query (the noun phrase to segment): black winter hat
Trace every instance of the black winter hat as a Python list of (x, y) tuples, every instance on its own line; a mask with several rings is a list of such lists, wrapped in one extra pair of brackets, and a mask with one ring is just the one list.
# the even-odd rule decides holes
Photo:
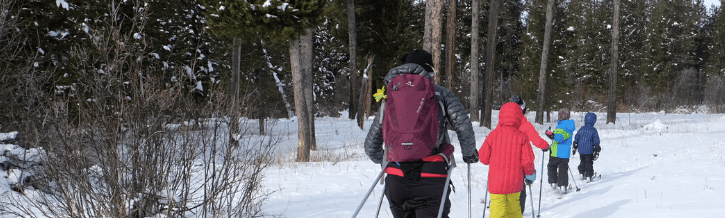
[(415, 50), (411, 52), (406, 54), (401, 57), (400, 61), (404, 63), (414, 63), (419, 65), (423, 67), (429, 73), (434, 75), (435, 73), (433, 69), (432, 56), (430, 53), (424, 50)]
[(522, 99), (517, 95), (513, 95), (510, 99), (510, 103), (511, 102), (517, 103), (520, 107), (521, 105), (522, 110), (524, 114), (526, 113), (526, 109), (527, 109), (525, 101)]

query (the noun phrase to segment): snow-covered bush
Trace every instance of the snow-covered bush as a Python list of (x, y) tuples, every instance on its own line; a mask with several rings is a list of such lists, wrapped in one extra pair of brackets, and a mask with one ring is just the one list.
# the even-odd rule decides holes
[[(272, 135), (257, 135), (259, 127), (245, 122), (245, 106), (256, 104), (249, 95), (233, 102), (222, 90), (226, 88), (216, 83), (205, 88), (205, 98), (200, 101), (189, 93), (183, 82), (168, 84), (156, 74), (147, 73), (153, 66), (144, 58), (152, 57), (131, 34), (143, 30), (147, 15), (141, 9), (131, 17), (122, 17), (118, 10), (110, 10), (108, 21), (88, 25), (94, 46), (76, 47), (68, 52), (74, 58), (69, 65), (78, 70), (75, 84), (62, 95), (44, 92), (43, 81), (50, 79), (34, 71), (14, 74), (22, 84), (11, 87), (11, 91), (23, 90), (24, 94), (7, 109), (17, 121), (9, 126), (21, 132), (13, 149), (37, 149), (37, 163), (20, 171), (32, 171), (33, 180), (21, 175), (13, 185), (17, 188), (0, 196), (0, 214), (22, 217), (142, 217), (155, 216), (178, 217), (259, 217), (266, 194), (261, 185), (262, 172), (271, 162), (272, 149), (280, 140)], [(165, 69), (179, 78), (187, 77), (184, 68)], [(122, 28), (131, 28), (127, 35)]]

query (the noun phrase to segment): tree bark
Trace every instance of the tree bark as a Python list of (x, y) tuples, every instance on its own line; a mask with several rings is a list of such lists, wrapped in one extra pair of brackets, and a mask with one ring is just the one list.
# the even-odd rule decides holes
[(257, 107), (258, 111), (257, 111), (259, 122), (259, 131), (260, 135), (266, 135), (265, 128), (265, 123), (266, 115), (265, 111), (267, 110), (260, 108), (262, 107)]
[(449, 90), (453, 90), (454, 85), (453, 80), (455, 57), (455, 46), (456, 26), (457, 22), (456, 18), (457, 0), (449, 0), (448, 10), (447, 31), (446, 56), (446, 71), (445, 71), (447, 78), (447, 86)]
[(493, 83), (495, 76), (495, 63), (496, 47), (497, 27), (499, 11), (499, 4), (500, 4), (498, 0), (490, 0), (490, 4), (488, 26), (486, 54), (487, 59), (486, 64), (486, 71), (485, 98), (484, 113), (483, 120), (480, 124), (485, 127), (491, 129), (491, 118), (493, 102)]
[(309, 124), (308, 123), (309, 116), (308, 115), (304, 91), (304, 80), (302, 68), (300, 61), (300, 38), (290, 41), (290, 61), (293, 78), (294, 94), (295, 107), (298, 120), (298, 145), (296, 161), (299, 162), (308, 162), (310, 154)]
[(479, 97), (478, 93), (479, 93), (478, 87), (479, 79), (479, 28), (480, 0), (472, 0), (472, 7), (471, 46), (471, 64), (470, 99), (469, 110), (471, 121), (479, 121), (479, 105), (478, 101)]
[(234, 37), (233, 40), (232, 68), (232, 72), (230, 84), (230, 93), (232, 101), (232, 105), (236, 108), (239, 100), (240, 70), (241, 41), (240, 38)]
[[(442, 41), (442, 12), (443, 0), (426, 0), (426, 11), (424, 33), (424, 44), (423, 46), (424, 50), (428, 51), (432, 54), (433, 64), (434, 73), (438, 74), (440, 71), (441, 50), (440, 46)], [(434, 82), (439, 85), (440, 82), (440, 75), (434, 75)]]
[(310, 139), (310, 150), (317, 150), (316, 141), (315, 131), (314, 112), (314, 97), (313, 88), (314, 84), (313, 63), (313, 29), (308, 27), (306, 35), (300, 36), (300, 58), (302, 70), (303, 71), (305, 100), (307, 108)]
[(611, 58), (610, 73), (610, 83), (608, 97), (608, 104), (607, 123), (616, 123), (616, 113), (617, 85), (617, 77), (618, 75), (617, 71), (618, 63), (618, 52), (619, 30), (619, 26), (620, 0), (614, 0), (614, 12), (612, 26)]
[(368, 64), (364, 72), (363, 73), (363, 77), (360, 92), (360, 96), (358, 104), (359, 104), (359, 115), (357, 120), (359, 128), (363, 129), (364, 123), (364, 119), (365, 103), (367, 99), (366, 90), (367, 84), (371, 82), (369, 76), (368, 77), (368, 72), (372, 72), (372, 68), (374, 59), (375, 55), (368, 57)]
[(357, 85), (358, 83), (356, 79), (358, 74), (356, 60), (357, 60), (356, 53), (356, 30), (355, 13), (354, 0), (348, 0), (348, 25), (349, 45), (350, 61), (349, 65), (350, 71), (350, 85), (349, 112), (348, 119), (355, 119), (356, 115), (356, 110), (354, 102), (355, 97), (355, 93), (357, 90)]
[(545, 32), (543, 46), (539, 76), (539, 85), (537, 99), (537, 110), (536, 115), (535, 122), (539, 124), (543, 124), (543, 118), (545, 107), (545, 98), (547, 78), (547, 70), (549, 50), (550, 49), (551, 33), (553, 14), (554, 0), (548, 0), (547, 6), (546, 17)]
[[(368, 78), (367, 86), (366, 89), (364, 107), (365, 105), (365, 112), (363, 118), (368, 117), (372, 115), (372, 110), (371, 112), (372, 107), (372, 103), (373, 97), (372, 98), (373, 92), (373, 81), (372, 77), (374, 69), (374, 67), (371, 67), (369, 71), (366, 74)], [(373, 59), (371, 59), (372, 63)]]

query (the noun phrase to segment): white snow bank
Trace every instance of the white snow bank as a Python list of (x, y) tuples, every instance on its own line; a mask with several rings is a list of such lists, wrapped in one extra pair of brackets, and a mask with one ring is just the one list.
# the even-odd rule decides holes
[(15, 139), (18, 133), (17, 131), (12, 131), (14, 132), (6, 133), (0, 133), (0, 141), (10, 140)]
[(668, 128), (667, 126), (660, 121), (660, 119), (657, 119), (654, 123), (643, 126), (643, 129), (648, 130), (656, 130), (658, 131), (663, 130)]

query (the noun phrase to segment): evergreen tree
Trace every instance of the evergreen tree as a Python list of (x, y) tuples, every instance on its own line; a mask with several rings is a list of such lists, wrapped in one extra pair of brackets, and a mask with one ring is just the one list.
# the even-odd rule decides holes
[[(524, 11), (524, 3), (520, 0), (503, 1), (499, 21), (500, 25), (498, 33), (497, 50), (498, 55), (496, 64), (498, 73), (498, 90), (499, 95), (495, 95), (494, 105), (501, 105), (508, 100), (510, 96), (517, 93), (512, 93), (510, 86), (511, 77), (517, 74), (519, 70), (519, 60), (523, 52), (522, 37), (525, 33), (525, 28), (521, 18)], [(498, 106), (493, 107), (498, 109)]]
[[(412, 0), (398, 1), (375, 0), (371, 1), (357, 0), (355, 4), (356, 10), (356, 18), (358, 63), (363, 63), (358, 71), (363, 71), (367, 63), (366, 58), (368, 54), (375, 54), (373, 75), (370, 81), (373, 87), (380, 88), (384, 77), (390, 69), (401, 64), (399, 58), (414, 49), (422, 49), (422, 45), (424, 22), (423, 16), (425, 9), (425, 5), (416, 3)], [(327, 21), (336, 27), (329, 29), (332, 36), (336, 39), (344, 40), (339, 49), (348, 50), (348, 44), (346, 1), (340, 0), (334, 0), (324, 14)], [(366, 101), (373, 101), (372, 97)]]
[(689, 1), (679, 0), (674, 1), (656, 0), (653, 4), (647, 27), (648, 33), (647, 34), (648, 38), (644, 46), (645, 50), (646, 66), (643, 70), (645, 80), (656, 93), (663, 92), (669, 92), (677, 75), (685, 70), (693, 67), (695, 63), (695, 45), (694, 41), (697, 30), (697, 23), (701, 19), (696, 12), (696, 5)]
[(538, 104), (533, 100), (537, 98), (536, 94), (538, 87), (538, 79), (541, 57), (541, 52), (543, 43), (545, 14), (546, 1), (540, 0), (526, 0), (525, 5), (527, 13), (525, 24), (526, 31), (522, 38), (522, 43), (523, 51), (519, 62), (521, 66), (520, 71), (515, 80), (516, 86), (511, 88), (527, 102), (527, 107), (532, 108)]
[(722, 0), (720, 6), (712, 9), (711, 17), (712, 29), (712, 38), (711, 43), (709, 46), (709, 60), (707, 70), (709, 76), (725, 76), (725, 13), (722, 12), (722, 6), (725, 2)]
[(312, 110), (313, 94), (311, 90), (312, 78), (312, 50), (313, 45), (311, 28), (317, 25), (323, 11), (325, 2), (316, 0), (300, 1), (230, 1), (224, 2), (209, 0), (201, 0), (207, 9), (210, 29), (219, 36), (232, 37), (241, 37), (258, 34), (269, 36), (271, 40), (281, 42), (289, 39), (290, 63), (294, 80), (295, 105), (299, 127), (299, 142), (297, 160), (303, 162), (309, 161), (310, 149), (315, 148), (314, 129), (314, 118)]
[(619, 93), (625, 105), (632, 106), (636, 105), (639, 100), (635, 94), (643, 86), (642, 73), (646, 67), (645, 63), (643, 47), (648, 39), (645, 28), (647, 23), (648, 1), (622, 1), (620, 9), (621, 17), (620, 26), (621, 34), (620, 38), (619, 55), (620, 63), (618, 83), (619, 89)]
[(725, 13), (722, 12), (722, 5), (725, 4), (725, 0), (720, 0), (720, 7), (714, 7), (710, 14), (710, 18), (708, 22), (711, 29), (710, 35), (711, 37), (711, 41), (708, 47), (708, 51), (709, 57), (706, 66), (707, 80), (704, 92), (706, 93), (705, 102), (712, 107), (712, 111), (718, 113), (725, 111), (725, 107), (722, 106), (725, 101), (725, 73)]

